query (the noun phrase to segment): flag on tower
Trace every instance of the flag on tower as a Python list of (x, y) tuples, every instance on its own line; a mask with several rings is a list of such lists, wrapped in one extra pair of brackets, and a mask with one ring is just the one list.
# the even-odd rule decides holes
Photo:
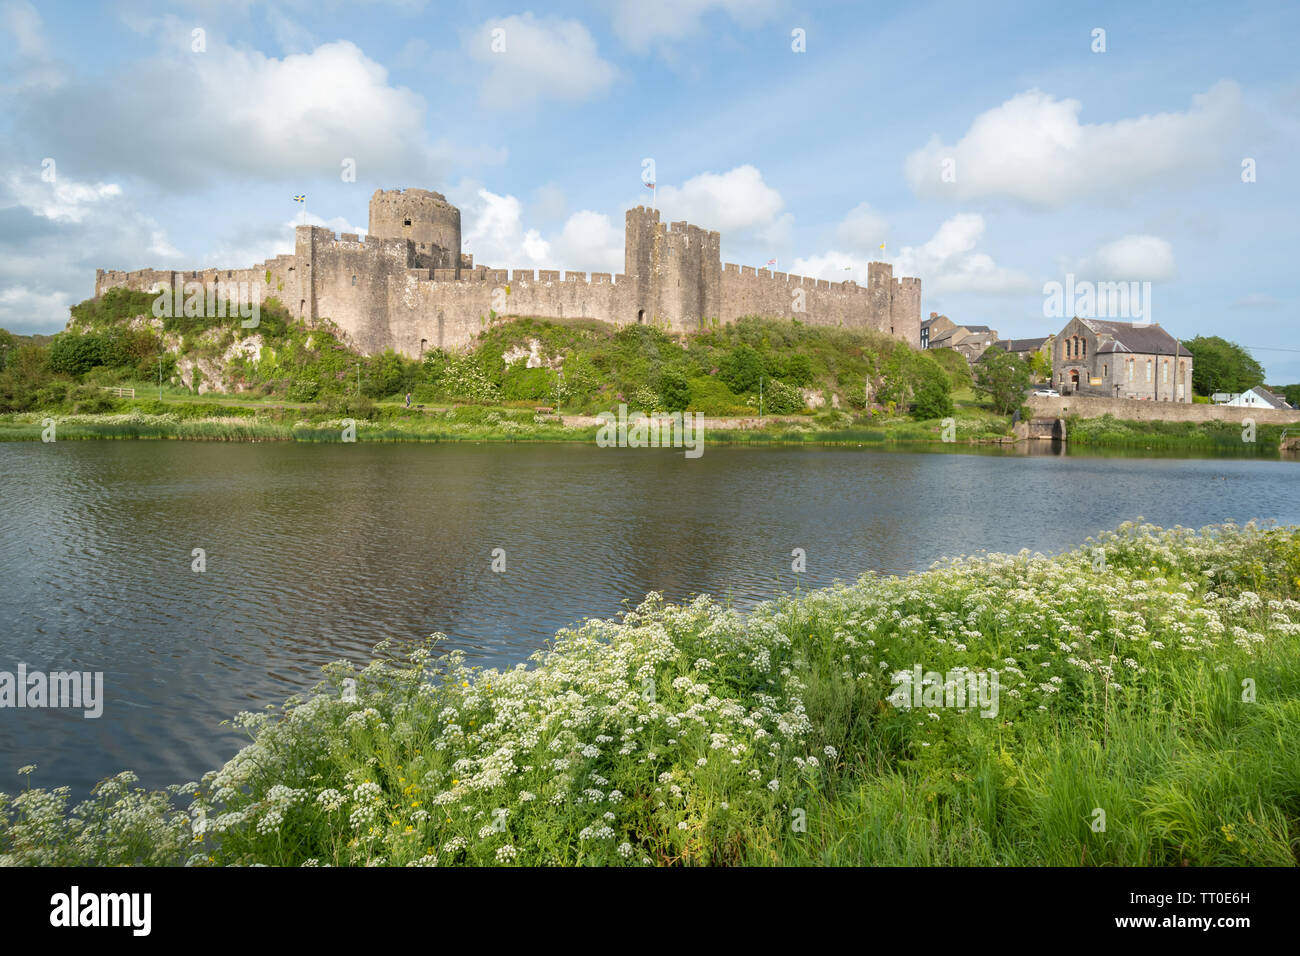
[(300, 194), (293, 197), (293, 201), (300, 203), (305, 203), (305, 194)]

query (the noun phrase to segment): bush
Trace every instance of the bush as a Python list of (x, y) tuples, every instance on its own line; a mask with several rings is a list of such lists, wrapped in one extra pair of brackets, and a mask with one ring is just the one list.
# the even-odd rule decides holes
[(742, 344), (738, 346), (722, 358), (718, 367), (718, 379), (725, 383), (734, 394), (739, 395), (755, 390), (758, 386), (760, 377), (764, 374), (764, 364), (758, 352), (750, 346)]
[(376, 406), (373, 400), (366, 396), (333, 394), (324, 400), (323, 405), (328, 414), (338, 417), (348, 417), (358, 419), (370, 420), (374, 418)]
[(919, 420), (928, 420), (945, 418), (953, 415), (954, 407), (950, 394), (943, 384), (935, 380), (928, 380), (923, 383), (915, 394), (915, 406), (913, 410), (913, 417)]
[(95, 333), (81, 334), (65, 332), (57, 335), (48, 350), (48, 360), (49, 368), (56, 373), (79, 377), (95, 367), (104, 364), (104, 337)]
[(690, 393), (689, 410), (712, 416), (749, 415), (753, 410), (744, 405), (741, 401), (727, 386), (725, 382), (710, 376), (701, 376), (690, 380)]
[(892, 403), (896, 406), (907, 406), (915, 402), (922, 391), (926, 390), (930, 396), (929, 405), (942, 404), (938, 397), (940, 391), (946, 398), (952, 389), (951, 379), (938, 362), (923, 352), (902, 345), (895, 347), (883, 366), (881, 385), (877, 394), (877, 401), (887, 405)]
[(80, 387), (73, 390), (69, 397), (73, 414), (97, 414), (113, 411), (116, 407), (116, 402), (108, 394), (97, 387)]
[(785, 365), (783, 379), (791, 385), (801, 388), (805, 388), (811, 385), (815, 379), (811, 359), (806, 354), (796, 353), (789, 358)]
[(784, 415), (793, 414), (801, 410), (804, 406), (801, 391), (776, 379), (765, 383), (763, 391), (763, 402), (765, 414)]
[(691, 395), (691, 388), (688, 379), (680, 371), (668, 370), (661, 374), (659, 382), (659, 393), (662, 399), (663, 406), (668, 412), (683, 411), (689, 406)]
[(507, 368), (501, 389), (501, 397), (507, 401), (534, 401), (549, 400), (554, 393), (558, 379), (554, 370), (545, 367), (529, 368), (523, 367), (521, 362)]
[(319, 382), (303, 379), (297, 379), (292, 382), (287, 391), (287, 399), (296, 402), (315, 402), (319, 395), (321, 387)]

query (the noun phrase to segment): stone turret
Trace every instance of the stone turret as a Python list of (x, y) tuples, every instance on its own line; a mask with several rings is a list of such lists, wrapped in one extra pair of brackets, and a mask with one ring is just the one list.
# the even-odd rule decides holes
[(461, 266), (461, 221), (459, 209), (448, 202), (443, 194), (421, 189), (399, 189), (395, 190), (376, 190), (369, 203), (369, 236), (381, 239), (406, 239), (413, 243), (413, 266), (429, 269), (438, 268), (459, 270)]

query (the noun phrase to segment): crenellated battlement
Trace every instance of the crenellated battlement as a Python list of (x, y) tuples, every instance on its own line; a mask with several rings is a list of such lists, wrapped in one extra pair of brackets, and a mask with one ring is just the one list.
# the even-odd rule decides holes
[(369, 353), (391, 348), (416, 357), (430, 347), (459, 348), (469, 344), (497, 314), (599, 319), (616, 324), (647, 323), (688, 332), (749, 315), (780, 316), (815, 324), (879, 329), (914, 343), (920, 334), (920, 279), (893, 276), (890, 263), (869, 263), (866, 287), (851, 279), (838, 282), (721, 261), (719, 233), (684, 221), (662, 222), (657, 208), (638, 206), (627, 210), (623, 273), (528, 268), (488, 268), (461, 251), (460, 212), (441, 194), (421, 189), (377, 190), (371, 198), (369, 231), (364, 235), (310, 225), (296, 226), (294, 251), (246, 269), (96, 271), (95, 294), (120, 286), (149, 291), (179, 282), (237, 281), (260, 283), (264, 294), (278, 296), (296, 317), (308, 322), (329, 318), (355, 346)]

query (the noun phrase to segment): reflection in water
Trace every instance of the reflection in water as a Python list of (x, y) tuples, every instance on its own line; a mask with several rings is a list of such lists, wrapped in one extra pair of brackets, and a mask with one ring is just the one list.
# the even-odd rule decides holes
[[(218, 723), (242, 709), (260, 709), (316, 682), (320, 665), (341, 658), (363, 660), (376, 641), (442, 632), (484, 666), (521, 661), (555, 632), (588, 616), (609, 617), (656, 589), (675, 601), (706, 591), (743, 608), (784, 591), (855, 579), (865, 571), (922, 569), (941, 556), (986, 551), (1060, 550), (1137, 515), (1167, 526), (1259, 518), (1300, 521), (1294, 465), (1274, 460), (1168, 460), (1063, 456), (1047, 442), (1025, 449), (971, 449), (965, 454), (914, 454), (857, 449), (711, 447), (695, 461), (669, 450), (600, 449), (577, 445), (343, 445), (63, 442), (0, 445), (4, 521), (0, 538), (0, 668), (104, 671), (106, 703), (99, 721), (59, 711), (0, 710), (0, 779), (26, 762), (41, 765), (36, 783), (70, 783), (80, 792), (110, 772), (130, 767), (150, 786), (191, 779), (228, 758), (241, 741)], [(792, 549), (807, 551), (807, 574), (791, 573)], [(507, 573), (491, 572), (491, 551), (505, 549)], [(206, 551), (206, 572), (190, 570), (194, 548)]]

